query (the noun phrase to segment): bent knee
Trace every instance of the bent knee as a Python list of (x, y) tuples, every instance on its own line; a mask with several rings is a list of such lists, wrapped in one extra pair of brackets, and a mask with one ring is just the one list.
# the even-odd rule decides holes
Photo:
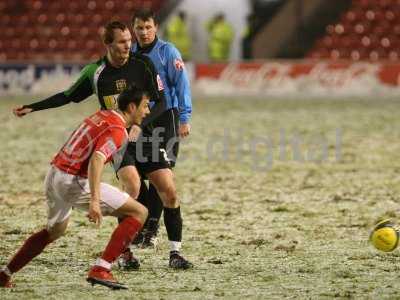
[(148, 214), (148, 209), (143, 205), (135, 200), (132, 199), (132, 201), (135, 201), (135, 205), (133, 206), (127, 211), (124, 214), (127, 216), (133, 217), (137, 219), (143, 224), (147, 218)]
[(139, 184), (129, 181), (123, 183), (124, 191), (129, 194), (130, 197), (134, 199), (136, 199), (139, 197), (140, 183), (139, 181)]
[(118, 171), (118, 176), (121, 181), (123, 185), (124, 191), (128, 193), (133, 199), (135, 199), (139, 196), (140, 186), (140, 179), (136, 170), (130, 167), (125, 167)]
[(148, 215), (148, 211), (147, 207), (146, 207), (143, 205), (139, 203), (140, 205), (138, 209), (138, 210), (139, 215), (144, 219), (142, 220), (146, 220)]
[(176, 189), (174, 186), (168, 186), (162, 193), (165, 195), (164, 200), (164, 205), (167, 207), (175, 207), (179, 205)]

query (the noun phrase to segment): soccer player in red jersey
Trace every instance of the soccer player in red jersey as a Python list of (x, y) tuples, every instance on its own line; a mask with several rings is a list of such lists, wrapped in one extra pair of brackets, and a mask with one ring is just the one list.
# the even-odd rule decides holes
[[(117, 102), (119, 107), (115, 110), (102, 110), (85, 119), (70, 137), (53, 159), (45, 180), (45, 188), (48, 207), (48, 218), (47, 227), (29, 237), (7, 265), (0, 272), (0, 287), (13, 287), (10, 279), (12, 274), (18, 271), (44, 250), (46, 246), (55, 241), (65, 233), (68, 223), (72, 208), (88, 210), (88, 219), (99, 227), (104, 214), (124, 218), (114, 231), (106, 248), (89, 272), (87, 281), (93, 284), (100, 284), (115, 289), (127, 289), (124, 285), (117, 282), (113, 277), (110, 271), (112, 264), (130, 243), (142, 226), (147, 217), (147, 209), (133, 197), (108, 184), (100, 182), (103, 169), (106, 162), (113, 160), (114, 165), (121, 161), (127, 144), (127, 128), (133, 125), (140, 125), (143, 119), (149, 112), (149, 97), (147, 92), (141, 89), (130, 86), (119, 95)], [(140, 186), (140, 177), (136, 170), (136, 195), (138, 195)]]
[[(179, 100), (165, 100), (164, 87), (162, 80), (150, 58), (143, 54), (131, 52), (131, 33), (125, 24), (115, 21), (106, 24), (103, 39), (107, 52), (105, 56), (96, 62), (88, 64), (83, 68), (79, 77), (69, 89), (38, 102), (14, 108), (13, 112), (17, 117), (22, 117), (33, 112), (62, 106), (72, 102), (78, 103), (86, 99), (92, 94), (96, 94), (101, 109), (114, 109), (119, 92), (130, 82), (148, 91), (152, 102), (151, 111), (140, 126), (132, 126), (130, 133), (135, 133), (142, 128), (143, 138), (136, 143), (129, 143), (123, 159), (116, 170), (117, 174), (127, 193), (136, 198), (136, 173), (137, 169), (142, 176), (147, 178), (152, 185), (152, 195), (161, 199), (162, 204), (157, 201), (152, 201), (154, 206), (159, 205), (164, 206), (164, 221), (171, 247), (169, 255), (169, 267), (176, 269), (187, 269), (194, 266), (180, 254), (182, 236), (182, 219), (179, 201), (171, 168), (173, 166), (172, 157), (177, 155), (177, 150), (174, 155), (166, 149), (177, 149), (171, 141), (176, 141), (178, 129), (178, 123), (172, 122), (177, 116), (171, 114), (168, 103)], [(139, 268), (139, 261), (133, 257), (131, 251), (124, 252), (125, 262), (130, 262), (130, 266), (134, 269)], [(152, 16), (148, 21), (140, 23), (152, 24), (150, 30), (145, 29), (155, 37), (155, 26)], [(178, 77), (185, 73), (181, 65), (176, 72), (172, 77)], [(189, 134), (189, 124), (185, 125), (180, 133), (184, 136)], [(160, 133), (163, 143), (158, 143), (156, 132)], [(140, 188), (145, 196), (145, 183)], [(137, 158), (141, 150), (143, 159)], [(187, 114), (185, 120), (186, 124), (190, 120)], [(180, 119), (183, 114), (180, 108)], [(158, 218), (154, 224), (158, 226)], [(147, 234), (153, 230), (146, 230)], [(167, 128), (165, 123), (170, 123)], [(170, 68), (176, 68), (172, 64)], [(188, 107), (185, 112), (189, 113)], [(173, 96), (174, 91), (170, 90)], [(175, 114), (179, 113), (176, 109)]]

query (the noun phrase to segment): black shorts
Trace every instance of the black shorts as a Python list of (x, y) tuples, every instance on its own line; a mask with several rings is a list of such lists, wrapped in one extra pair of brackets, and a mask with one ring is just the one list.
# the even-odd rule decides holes
[(143, 131), (143, 139), (135, 143), (129, 143), (121, 162), (120, 162), (119, 166), (114, 166), (117, 171), (123, 167), (131, 165), (136, 166), (141, 176), (144, 176), (158, 169), (171, 168), (175, 166), (177, 157), (179, 152), (178, 127), (179, 129), (179, 113), (177, 109), (171, 109), (166, 111), (152, 123), (151, 129), (147, 128)]
[[(160, 136), (162, 140), (160, 148), (165, 150), (167, 154), (168, 159), (172, 168), (175, 166), (179, 151), (179, 136), (178, 132), (179, 128), (179, 112), (177, 108), (173, 108), (168, 110), (167, 110), (153, 122), (153, 135), (157, 128), (162, 129), (160, 132)], [(146, 133), (150, 135), (151, 133)]]

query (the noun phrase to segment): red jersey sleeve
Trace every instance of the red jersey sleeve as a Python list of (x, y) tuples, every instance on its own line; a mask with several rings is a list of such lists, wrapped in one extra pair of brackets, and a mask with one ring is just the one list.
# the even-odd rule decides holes
[(125, 128), (114, 127), (116, 128), (110, 128), (100, 136), (94, 148), (94, 152), (98, 152), (102, 153), (105, 157), (107, 162), (112, 158), (112, 156), (118, 152), (127, 140), (127, 134)]

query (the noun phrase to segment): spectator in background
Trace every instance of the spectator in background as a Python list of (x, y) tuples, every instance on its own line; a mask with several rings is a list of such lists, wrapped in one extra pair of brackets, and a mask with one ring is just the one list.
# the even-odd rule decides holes
[(245, 59), (251, 59), (252, 57), (252, 49), (251, 44), (253, 36), (254, 31), (255, 17), (253, 14), (249, 14), (246, 19), (247, 22), (245, 27), (242, 33), (242, 58)]
[(233, 40), (234, 34), (233, 30), (231, 26), (225, 19), (224, 14), (220, 13), (215, 16), (206, 24), (206, 28), (209, 35), (208, 43), (208, 47), (209, 59), (214, 62), (226, 61), (230, 58), (230, 54), (231, 46)]
[(191, 59), (191, 39), (189, 33), (188, 27), (186, 21), (186, 13), (183, 11), (179, 11), (178, 15), (174, 16), (168, 23), (166, 28), (165, 35), (166, 39), (176, 46), (180, 52), (184, 61), (187, 61)]

